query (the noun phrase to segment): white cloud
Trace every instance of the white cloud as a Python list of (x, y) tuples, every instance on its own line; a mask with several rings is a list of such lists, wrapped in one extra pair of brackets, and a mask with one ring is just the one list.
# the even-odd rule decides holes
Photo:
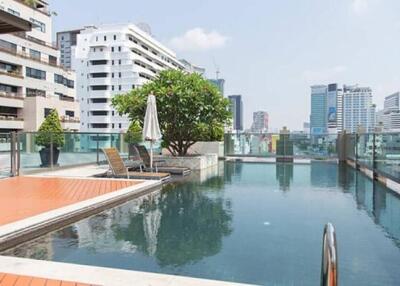
[(182, 35), (171, 39), (170, 44), (176, 49), (182, 51), (201, 51), (220, 48), (224, 47), (227, 41), (228, 41), (228, 37), (222, 35), (216, 31), (208, 32), (201, 28), (195, 28), (190, 30), (189, 30)]
[(370, 3), (370, 1), (368, 0), (352, 0), (352, 9), (354, 13), (359, 15), (364, 13), (368, 10)]
[(319, 70), (307, 70), (303, 72), (303, 79), (310, 85), (317, 84), (321, 84), (333, 82), (337, 82), (339, 76), (347, 71), (347, 67), (342, 65), (338, 65), (333, 67)]

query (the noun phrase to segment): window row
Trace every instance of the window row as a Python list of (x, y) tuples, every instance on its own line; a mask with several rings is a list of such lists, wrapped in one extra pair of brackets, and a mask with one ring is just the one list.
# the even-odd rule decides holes
[(67, 86), (69, 88), (74, 88), (74, 81), (72, 80), (70, 80), (61, 75), (58, 74), (54, 74), (54, 79), (55, 83), (62, 84), (65, 86)]

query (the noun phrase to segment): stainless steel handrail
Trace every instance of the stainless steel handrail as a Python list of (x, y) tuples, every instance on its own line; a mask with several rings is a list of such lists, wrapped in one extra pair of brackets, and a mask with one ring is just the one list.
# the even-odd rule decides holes
[(335, 229), (331, 223), (325, 225), (323, 236), (322, 258), (321, 271), (321, 286), (338, 286), (338, 270), (337, 249), (337, 245)]

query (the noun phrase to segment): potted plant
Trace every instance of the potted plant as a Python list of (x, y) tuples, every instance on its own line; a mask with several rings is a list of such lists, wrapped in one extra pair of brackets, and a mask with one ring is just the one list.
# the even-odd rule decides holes
[(143, 141), (142, 138), (142, 129), (140, 124), (139, 121), (132, 121), (125, 135), (124, 140), (128, 145), (129, 153), (129, 158), (134, 157), (138, 155), (136, 149), (134, 146), (139, 143)]
[(53, 152), (53, 165), (58, 165), (58, 158), (60, 152), (58, 148), (63, 146), (65, 142), (63, 131), (59, 118), (58, 112), (54, 108), (41, 125), (38, 131), (38, 135), (36, 137), (36, 145), (44, 147), (39, 151), (41, 160), (41, 167), (47, 167), (51, 166), (51, 152)]

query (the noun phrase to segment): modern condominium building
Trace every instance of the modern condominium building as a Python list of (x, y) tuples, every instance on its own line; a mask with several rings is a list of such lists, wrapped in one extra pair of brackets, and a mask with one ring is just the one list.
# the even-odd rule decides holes
[(372, 92), (371, 88), (367, 87), (349, 86), (344, 85), (343, 90), (343, 130), (351, 133), (361, 130), (368, 132), (373, 132), (375, 125), (375, 106), (372, 101)]
[(60, 64), (66, 68), (71, 69), (72, 67), (72, 50), (75, 45), (76, 47), (77, 39), (77, 35), (80, 33), (81, 29), (76, 29), (78, 30), (65, 31), (61, 32), (57, 32), (57, 47), (60, 51)]
[(125, 132), (129, 126), (129, 119), (125, 116), (119, 116), (110, 103), (114, 95), (128, 92), (155, 78), (161, 70), (170, 69), (184, 69), (184, 65), (177, 59), (175, 53), (167, 48), (156, 40), (150, 35), (133, 24), (116, 24), (114, 25), (103, 25), (96, 27), (85, 27), (77, 36), (77, 45), (73, 49), (72, 68), (77, 72), (77, 96), (80, 102), (81, 110), (81, 131), (92, 132)]
[(376, 125), (379, 127), (383, 127), (384, 131), (400, 131), (400, 91), (393, 94), (386, 97), (384, 103), (384, 109), (378, 112), (376, 118)]
[(310, 131), (312, 135), (321, 135), (327, 133), (327, 85), (315, 85), (311, 87), (311, 104), (310, 127)]
[(242, 131), (243, 129), (243, 105), (242, 96), (240, 95), (231, 95), (227, 97), (230, 101), (230, 108), (229, 108), (232, 114), (233, 118), (232, 125), (231, 127), (233, 131)]
[(216, 86), (220, 92), (223, 97), (224, 95), (224, 90), (225, 80), (223, 79), (208, 79), (209, 81), (210, 82)]
[(251, 129), (252, 132), (258, 132), (263, 133), (268, 132), (269, 119), (269, 115), (268, 112), (264, 111), (258, 111), (253, 113), (253, 121)]
[(28, 21), (32, 23), (32, 30), (0, 35), (0, 132), (6, 132), (23, 130), (28, 131), (36, 131), (51, 109), (57, 109), (62, 121), (62, 127), (67, 130), (79, 130), (79, 105), (75, 99), (75, 74), (59, 65), (59, 51), (51, 44), (52, 38), (52, 22), (46, 1), (38, 0), (33, 6), (27, 5), (24, 1), (10, 0), (1, 0), (0, 7), (3, 12)]

